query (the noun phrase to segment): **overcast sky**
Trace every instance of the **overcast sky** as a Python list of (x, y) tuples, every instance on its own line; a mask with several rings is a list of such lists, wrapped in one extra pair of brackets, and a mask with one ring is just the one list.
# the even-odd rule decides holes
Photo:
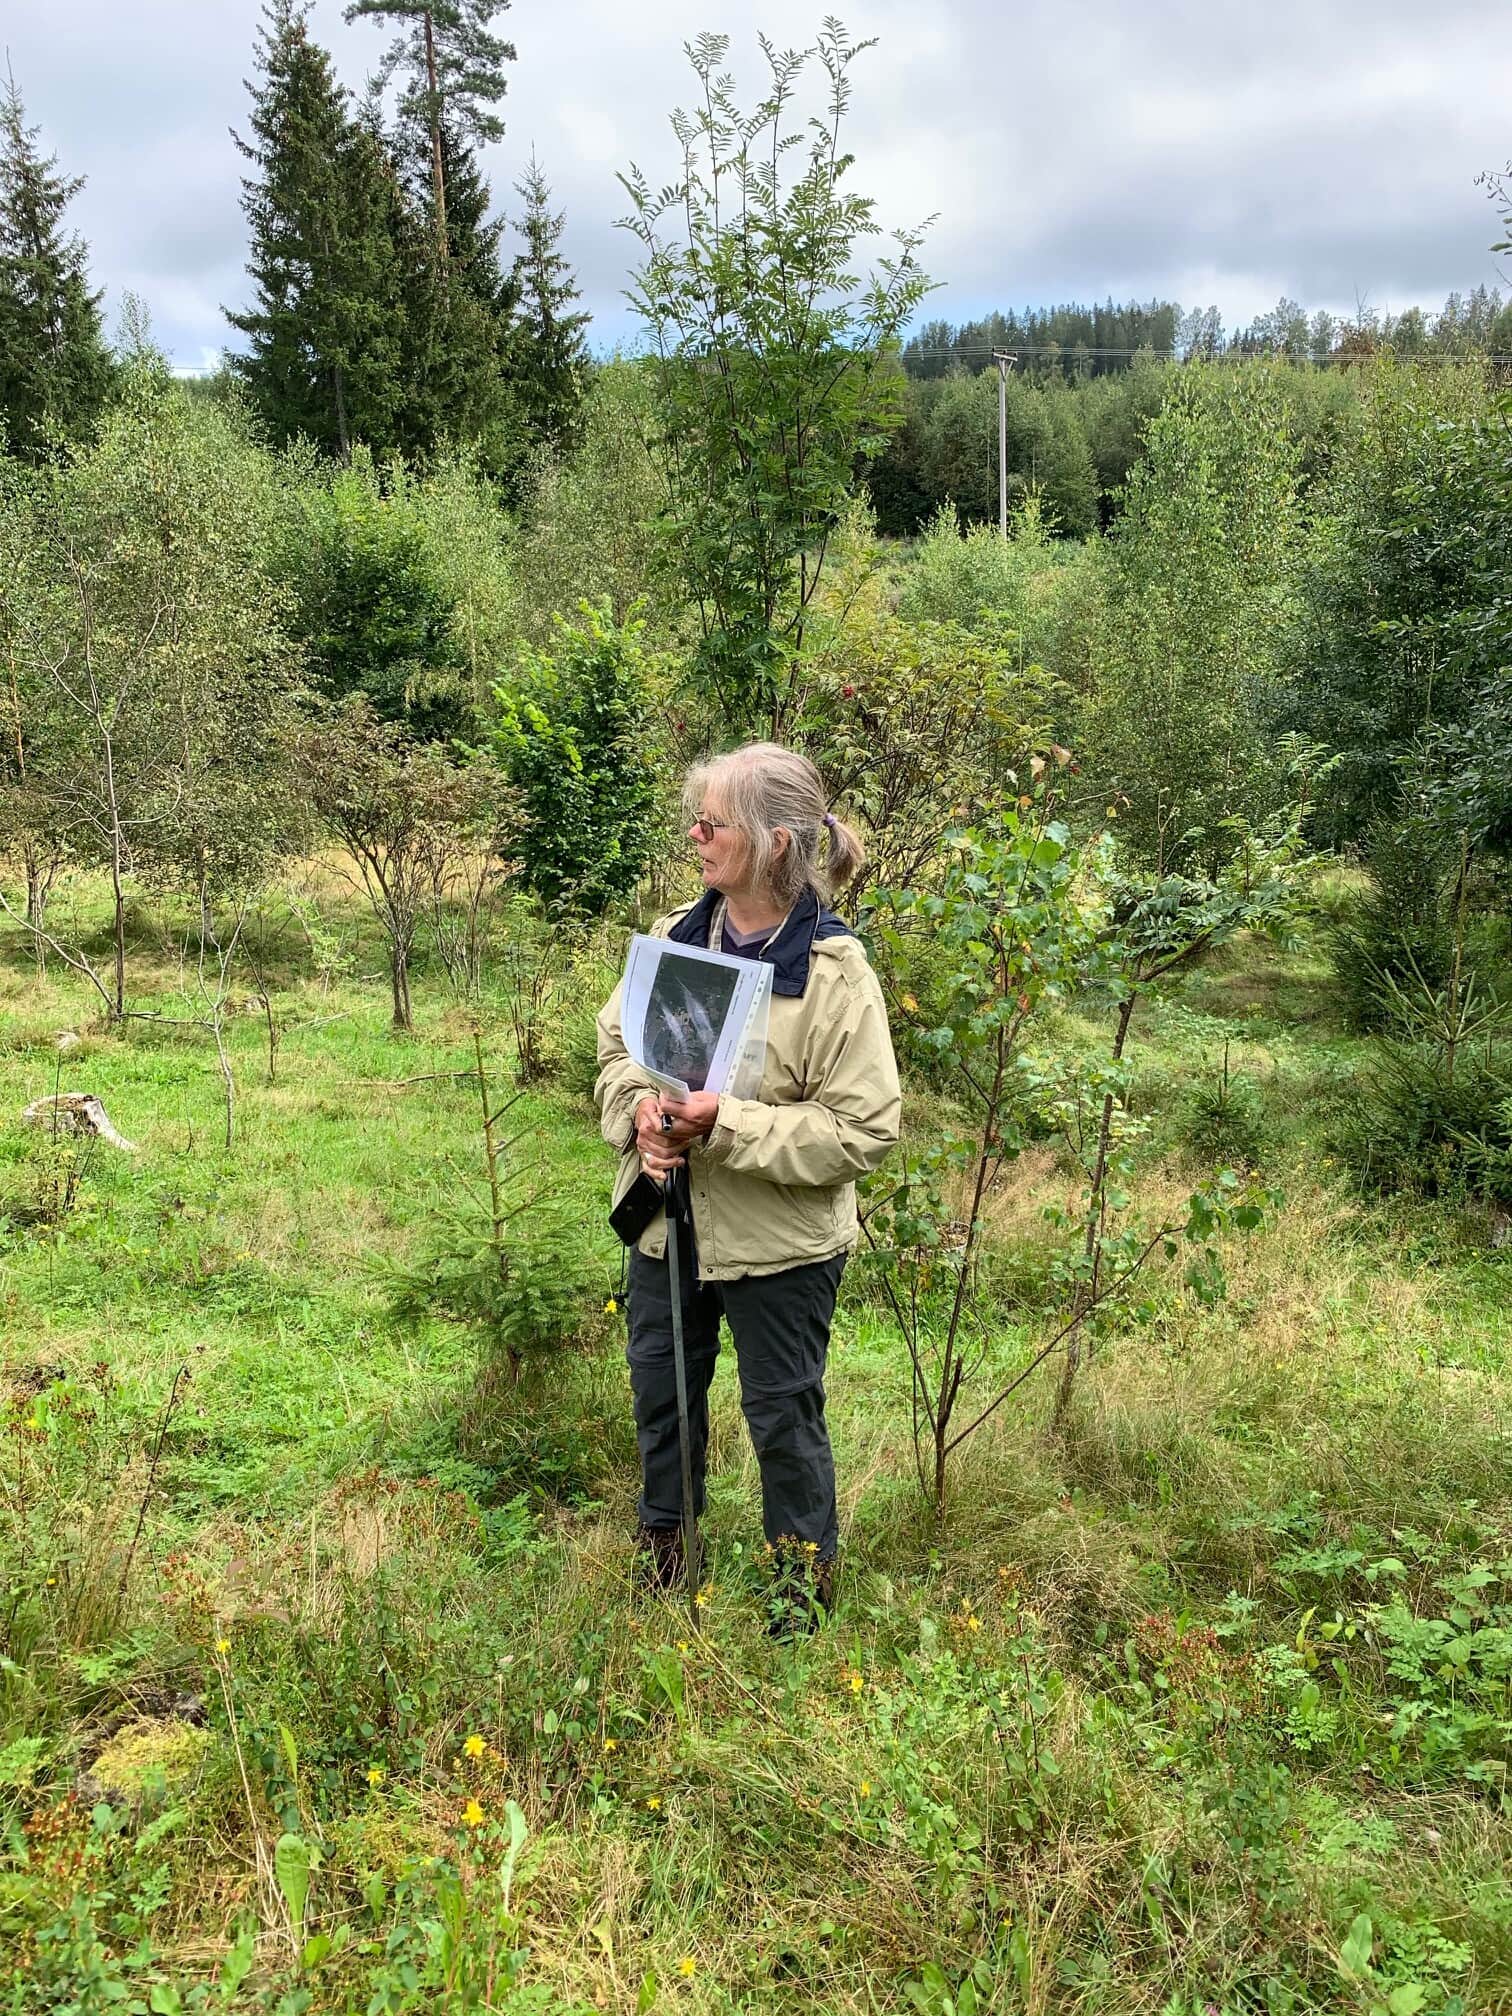
[[(1439, 306), (1448, 291), (1498, 282), (1493, 213), (1473, 177), (1512, 153), (1512, 37), (1494, 0), (1208, 0), (1085, 0), (1074, 8), (1042, 0), (860, 0), (843, 13), (851, 33), (880, 39), (858, 64), (851, 135), (857, 187), (876, 196), (888, 227), (937, 213), (924, 264), (942, 284), (926, 311), (957, 321), (999, 305), (1158, 294), (1244, 322), (1286, 294), (1313, 308)], [(158, 342), (183, 366), (212, 363), (229, 337), (220, 308), (243, 302), (245, 234), (231, 126), (244, 126), (257, 0), (3, 0), (0, 33), (31, 118), (67, 170), (89, 178), (73, 209), (113, 322), (125, 289), (144, 297)], [(518, 0), (501, 25), (519, 47), (505, 108), (508, 134), (486, 157), (503, 208), (533, 144), (567, 218), (565, 240), (601, 345), (632, 335), (620, 292), (633, 242), (612, 224), (626, 207), (615, 173), (634, 159), (660, 184), (676, 166), (666, 113), (692, 96), (682, 42), (704, 27), (732, 35), (731, 63), (748, 100), (764, 76), (756, 30), (786, 45), (809, 41), (829, 0), (642, 0)], [(359, 87), (386, 39), (378, 29), (343, 25), (339, 0), (318, 0), (312, 22), (349, 84)]]

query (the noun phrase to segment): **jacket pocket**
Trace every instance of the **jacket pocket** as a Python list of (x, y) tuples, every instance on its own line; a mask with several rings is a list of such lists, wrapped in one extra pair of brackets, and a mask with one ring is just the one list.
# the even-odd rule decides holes
[(833, 1186), (785, 1185), (779, 1187), (784, 1199), (784, 1210), (806, 1255), (821, 1257), (831, 1249), (830, 1244), (837, 1235), (839, 1221), (837, 1189)]

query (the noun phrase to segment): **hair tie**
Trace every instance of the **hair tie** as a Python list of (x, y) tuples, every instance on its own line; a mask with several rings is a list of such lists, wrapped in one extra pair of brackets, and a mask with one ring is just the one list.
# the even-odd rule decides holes
[(837, 824), (836, 816), (832, 813), (826, 812), (823, 816), (823, 823), (825, 827), (833, 831)]

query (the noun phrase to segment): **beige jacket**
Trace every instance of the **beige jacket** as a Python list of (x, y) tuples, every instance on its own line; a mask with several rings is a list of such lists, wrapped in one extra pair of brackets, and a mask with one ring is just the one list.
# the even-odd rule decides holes
[[(901, 1111), (900, 1089), (881, 988), (855, 936), (815, 937), (807, 946), (807, 977), (800, 995), (773, 992), (766, 1065), (757, 1100), (720, 1096), (718, 1120), (706, 1140), (691, 1145), (688, 1172), (700, 1279), (719, 1280), (766, 1274), (851, 1251), (859, 1239), (854, 1180), (881, 1164), (898, 1139)], [(599, 1071), (595, 1091), (604, 1139), (623, 1156), (613, 1197), (617, 1203), (640, 1171), (632, 1146), (637, 1105), (657, 1090), (625, 1051), (620, 1024), (620, 991), (617, 987), (596, 1022)], [(641, 1253), (660, 1259), (666, 1252), (665, 1213), (658, 1215), (638, 1242)], [(684, 908), (656, 922), (652, 935), (665, 936), (689, 912)], [(717, 942), (720, 909), (716, 909), (710, 937)]]

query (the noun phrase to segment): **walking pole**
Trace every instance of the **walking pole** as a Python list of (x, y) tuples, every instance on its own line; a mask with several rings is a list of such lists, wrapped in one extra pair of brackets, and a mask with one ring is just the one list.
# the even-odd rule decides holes
[(667, 1173), (663, 1184), (667, 1229), (667, 1250), (672, 1319), (672, 1339), (680, 1453), (684, 1558), (690, 1614), (695, 1626), (698, 1621), (697, 1593), (699, 1582), (698, 1535), (693, 1496), (691, 1440), (680, 1285), (680, 1264), (677, 1206), (674, 1175)]

